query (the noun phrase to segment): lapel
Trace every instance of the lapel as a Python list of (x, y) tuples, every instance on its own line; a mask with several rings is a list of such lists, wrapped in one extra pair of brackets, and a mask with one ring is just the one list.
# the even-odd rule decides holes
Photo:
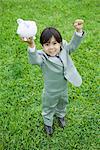
[(75, 86), (78, 87), (82, 84), (82, 79), (75, 66), (69, 54), (68, 55), (65, 49), (63, 49), (60, 54), (60, 59), (61, 57), (64, 67), (64, 77), (71, 83)]
[(62, 49), (59, 55), (59, 57), (60, 57), (62, 61), (64, 66), (64, 70), (68, 69), (67, 68), (67, 55), (68, 55), (65, 49)]

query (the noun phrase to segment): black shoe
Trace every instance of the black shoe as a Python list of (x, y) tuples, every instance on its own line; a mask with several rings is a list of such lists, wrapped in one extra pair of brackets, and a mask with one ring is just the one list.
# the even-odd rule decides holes
[(53, 130), (51, 126), (44, 125), (44, 128), (45, 130), (48, 135), (52, 135), (53, 134)]
[(63, 118), (59, 118), (58, 116), (58, 121), (61, 128), (64, 128), (65, 126), (65, 120), (63, 116)]

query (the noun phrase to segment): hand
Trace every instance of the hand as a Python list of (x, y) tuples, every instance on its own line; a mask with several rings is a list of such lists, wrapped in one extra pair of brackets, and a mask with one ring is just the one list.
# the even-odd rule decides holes
[(33, 48), (34, 46), (35, 48), (35, 44), (33, 40), (33, 37), (27, 38), (20, 37), (22, 38), (20, 39), (24, 42), (28, 43), (29, 47)]
[(83, 28), (84, 20), (80, 19), (77, 19), (76, 21), (75, 19), (74, 26), (77, 32), (81, 32)]

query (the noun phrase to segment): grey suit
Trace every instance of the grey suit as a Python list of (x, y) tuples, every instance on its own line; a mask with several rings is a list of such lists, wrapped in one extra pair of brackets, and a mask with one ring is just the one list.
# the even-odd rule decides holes
[(36, 50), (34, 51), (36, 52), (30, 52), (29, 50), (29, 61), (30, 63), (35, 65), (35, 64), (40, 66), (42, 70), (44, 78), (44, 87), (42, 97), (43, 110), (42, 113), (44, 121), (45, 124), (51, 126), (52, 126), (53, 122), (53, 115), (55, 114), (59, 117), (64, 117), (66, 112), (66, 105), (68, 101), (67, 86), (67, 81), (68, 81), (74, 85), (76, 86), (80, 86), (82, 82), (81, 76), (79, 74), (75, 66), (74, 65), (72, 60), (70, 56), (70, 53), (74, 51), (79, 45), (83, 37), (78, 36), (75, 32), (74, 34), (69, 44), (64, 39), (61, 46), (61, 50), (59, 54), (57, 56), (53, 57), (48, 56), (44, 51)]

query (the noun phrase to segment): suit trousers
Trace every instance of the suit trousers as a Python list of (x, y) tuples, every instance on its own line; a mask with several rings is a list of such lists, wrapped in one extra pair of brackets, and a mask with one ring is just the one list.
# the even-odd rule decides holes
[(56, 115), (56, 116), (61, 118), (65, 116), (66, 114), (66, 106), (68, 102), (68, 96), (67, 87), (65, 90), (57, 92), (50, 92), (52, 93), (47, 92), (44, 90), (43, 89), (42, 98), (42, 114), (44, 122), (45, 125), (52, 126), (53, 124), (53, 116)]

